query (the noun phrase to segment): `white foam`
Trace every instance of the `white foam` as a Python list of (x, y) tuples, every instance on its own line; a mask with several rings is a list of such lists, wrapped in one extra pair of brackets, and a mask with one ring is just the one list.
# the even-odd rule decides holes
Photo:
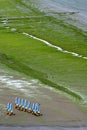
[(41, 94), (40, 90), (39, 92), (40, 84), (39, 86), (39, 81), (35, 79), (36, 80), (32, 79), (28, 81), (23, 79), (18, 80), (20, 79), (16, 79), (12, 76), (2, 76), (4, 75), (0, 76), (0, 83), (3, 84), (3, 89), (0, 85), (0, 90), (4, 90), (4, 88), (8, 88), (14, 90), (18, 92), (23, 92), (24, 95), (31, 96)]
[(64, 53), (68, 53), (76, 57), (83, 58), (83, 59), (87, 59), (87, 57), (85, 57), (77, 53), (68, 51), (67, 50), (63, 50), (61, 47), (57, 46), (54, 45), (42, 39), (36, 37), (25, 32), (23, 32), (23, 34), (32, 38), (40, 41), (51, 47), (52, 47), (58, 50), (59, 51), (63, 52)]
[[(29, 86), (29, 87), (34, 89), (38, 87), (37, 86), (32, 85), (38, 82), (39, 81), (36, 82), (36, 80), (30, 80), (30, 82), (27, 81), (14, 79), (12, 76), (0, 76), (0, 81), (5, 84), (7, 84), (7, 86), (9, 86), (11, 88), (15, 87), (14, 88), (22, 89), (20, 88), (23, 88), (25, 86)], [(13, 86), (13, 87), (12, 87), (12, 86)]]
[(8, 23), (8, 19), (6, 19), (2, 21), (3, 24), (7, 24)]
[[(38, 96), (40, 96), (40, 98), (48, 99), (52, 99), (50, 98), (52, 97), (44, 93), (43, 89), (46, 89), (48, 92), (50, 90), (51, 91), (55, 90), (53, 88), (49, 86), (48, 88), (48, 86), (41, 83), (40, 82), (39, 80), (35, 79), (29, 79), (27, 82), (26, 78), (24, 81), (24, 79), (20, 79), (19, 81), (19, 79), (15, 79), (15, 77), (11, 76), (4, 75), (0, 75), (0, 83), (2, 84), (1, 86), (0, 84), (0, 89), (2, 89), (4, 93), (4, 88), (8, 89), (7, 92), (9, 92), (9, 89), (14, 91), (12, 91), (13, 95), (16, 90), (18, 94), (19, 93), (22, 92), (20, 93), (28, 97), (33, 97), (34, 98)], [(4, 86), (2, 87), (1, 88), (2, 85)]]
[(16, 28), (11, 28), (11, 31), (16, 31)]

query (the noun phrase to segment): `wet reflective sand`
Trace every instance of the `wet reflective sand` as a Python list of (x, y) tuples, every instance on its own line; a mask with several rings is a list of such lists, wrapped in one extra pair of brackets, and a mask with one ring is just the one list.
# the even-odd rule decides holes
[[(80, 127), (82, 126), (86, 126), (87, 122), (87, 117), (84, 111), (82, 111), (80, 107), (75, 104), (70, 100), (57, 91), (40, 83), (38, 80), (31, 79), (27, 81), (27, 80), (20, 77), (11, 76), (5, 75), (1, 74), (3, 75), (0, 78), (0, 125), (20, 126), (36, 126), (40, 125), (51, 126), (64, 126), (69, 127), (76, 126)], [(17, 96), (23, 98), (32, 102), (39, 102), (41, 107), (41, 113), (44, 115), (40, 117), (37, 117), (31, 114), (16, 110), (14, 107), (15, 97)], [(15, 116), (11, 116), (11, 117), (6, 115), (6, 107), (8, 102), (12, 102), (13, 104), (13, 111), (15, 114)]]
[(0, 127), (0, 130), (37, 130), (35, 129), (42, 130), (87, 130), (87, 127), (73, 127), (75, 128), (69, 127), (62, 127), (54, 126), (56, 127), (52, 126), (54, 127), (44, 126), (39, 126), (35, 127), (31, 126), (32, 127)]

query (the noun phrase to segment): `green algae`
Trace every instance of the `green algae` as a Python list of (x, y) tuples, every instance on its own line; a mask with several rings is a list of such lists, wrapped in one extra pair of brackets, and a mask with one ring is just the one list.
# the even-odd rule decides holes
[[(60, 19), (60, 14), (58, 14), (59, 19), (53, 18), (55, 17), (48, 16), (43, 12), (41, 12), (36, 8), (29, 4), (27, 5), (22, 2), (18, 0), (12, 0), (14, 1), (8, 0), (7, 1), (3, 0), (5, 1), (0, 1), (0, 6), (1, 10), (0, 15), (0, 47), (0, 62), (5, 64), (11, 68), (20, 72), (38, 79), (42, 81), (42, 82), (58, 89), (81, 100), (83, 99), (82, 96), (86, 95), (87, 89), (87, 60), (81, 58), (75, 57), (69, 54), (66, 54), (56, 50), (56, 49), (43, 44), (43, 43), (37, 40), (27, 37), (29, 36), (25, 36), (21, 33), (25, 32), (29, 33), (35, 36), (45, 40), (57, 46), (59, 46), (68, 51), (75, 52), (79, 54), (87, 57), (87, 40), (86, 36), (83, 31), (75, 27), (65, 23), (64, 21)], [(6, 20), (8, 21), (3, 24), (2, 20)], [(16, 29), (16, 31), (12, 31), (12, 27)]]

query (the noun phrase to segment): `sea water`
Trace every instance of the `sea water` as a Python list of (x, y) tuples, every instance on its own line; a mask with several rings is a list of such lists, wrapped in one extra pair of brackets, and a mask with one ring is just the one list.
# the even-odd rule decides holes
[(51, 0), (56, 4), (57, 3), (58, 4), (63, 8), (68, 8), (68, 9), (82, 13), (85, 15), (87, 15), (87, 0), (60, 0), (62, 1), (58, 0)]
[[(85, 31), (87, 31), (87, 0), (47, 0), (41, 1), (43, 0), (37, 0), (37, 2), (35, 6), (39, 9), (41, 9), (39, 10), (48, 14), (46, 15), (49, 15), (57, 18), (57, 15), (53, 14), (56, 13), (64, 13), (65, 16), (62, 16), (66, 18), (66, 22), (75, 26)], [(71, 22), (70, 20), (71, 18)], [(58, 18), (59, 20), (59, 17)]]

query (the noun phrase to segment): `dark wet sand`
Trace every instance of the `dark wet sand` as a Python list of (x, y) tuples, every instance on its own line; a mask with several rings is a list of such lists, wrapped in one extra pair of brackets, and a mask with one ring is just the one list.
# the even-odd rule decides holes
[(2, 126), (1, 128), (0, 126), (0, 130), (87, 130), (87, 127), (62, 127), (54, 126), (56, 127), (52, 126), (54, 127), (44, 126), (39, 126), (33, 127), (35, 126), (25, 127), (19, 127), (21, 126), (17, 127), (8, 127), (10, 126), (6, 127)]

